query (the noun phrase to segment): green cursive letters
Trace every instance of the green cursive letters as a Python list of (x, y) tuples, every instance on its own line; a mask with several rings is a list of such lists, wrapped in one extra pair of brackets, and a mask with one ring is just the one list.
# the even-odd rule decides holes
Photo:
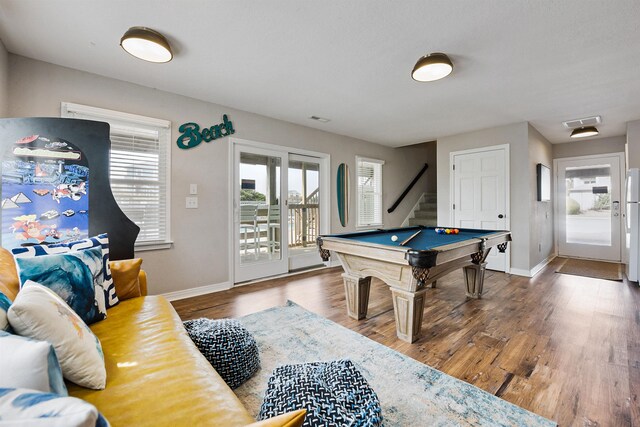
[(227, 136), (231, 135), (235, 133), (232, 122), (228, 120), (227, 114), (224, 114), (222, 123), (201, 130), (198, 124), (191, 122), (182, 124), (179, 128), (180, 135), (176, 142), (179, 148), (184, 149), (188, 149), (198, 146), (203, 140), (207, 142)]

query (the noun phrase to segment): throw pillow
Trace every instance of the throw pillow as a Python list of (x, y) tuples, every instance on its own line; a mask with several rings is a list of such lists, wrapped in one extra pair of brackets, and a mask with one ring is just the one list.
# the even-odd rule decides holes
[(8, 310), (11, 305), (11, 301), (4, 293), (0, 292), (0, 331), (10, 331), (10, 326), (8, 322), (7, 315)]
[(27, 388), (66, 396), (67, 392), (60, 365), (53, 347), (50, 343), (10, 334), (5, 332), (0, 332), (0, 360), (3, 367), (0, 371), (0, 387)]
[(2, 416), (0, 424), (8, 426), (57, 427), (109, 427), (109, 423), (98, 411), (96, 407), (78, 398), (61, 396), (51, 393), (44, 393), (34, 390), (22, 388), (0, 388), (0, 412)]
[(139, 275), (142, 262), (142, 258), (138, 258), (134, 259), (117, 261), (111, 261), (110, 263), (111, 272), (116, 291), (116, 293), (120, 299), (124, 300), (141, 296), (139, 285)]
[(55, 292), (88, 324), (103, 320), (106, 316), (106, 307), (104, 301), (104, 293), (102, 289), (103, 278), (101, 248), (95, 248), (86, 250), (52, 255), (16, 259), (21, 285), (31, 280), (49, 288)]
[(81, 386), (93, 389), (103, 389), (106, 384), (106, 372), (103, 353), (99, 340), (77, 314), (55, 293), (48, 288), (36, 283), (28, 281), (20, 292), (8, 311), (8, 319), (13, 329), (20, 335), (39, 340), (45, 340), (51, 343), (54, 347), (65, 378)]
[(105, 294), (106, 307), (110, 308), (118, 304), (119, 300), (113, 282), (109, 265), (109, 240), (107, 232), (99, 235), (77, 241), (47, 245), (37, 245), (12, 249), (13, 255), (17, 258), (31, 257), (85, 250), (100, 247), (102, 251), (103, 267), (103, 286)]

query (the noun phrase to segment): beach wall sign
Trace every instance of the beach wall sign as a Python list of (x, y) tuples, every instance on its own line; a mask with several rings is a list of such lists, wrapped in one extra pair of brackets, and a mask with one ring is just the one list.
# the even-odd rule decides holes
[(203, 141), (208, 142), (228, 136), (235, 133), (232, 122), (228, 118), (227, 114), (224, 114), (222, 123), (201, 129), (199, 125), (193, 122), (189, 122), (182, 124), (179, 128), (180, 135), (176, 141), (179, 148), (184, 149), (188, 149), (196, 147)]

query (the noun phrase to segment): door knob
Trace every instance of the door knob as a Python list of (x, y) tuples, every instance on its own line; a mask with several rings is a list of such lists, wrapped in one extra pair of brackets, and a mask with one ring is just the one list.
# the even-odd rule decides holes
[(499, 218), (501, 219), (505, 217), (504, 216), (503, 214), (499, 214), (498, 217)]

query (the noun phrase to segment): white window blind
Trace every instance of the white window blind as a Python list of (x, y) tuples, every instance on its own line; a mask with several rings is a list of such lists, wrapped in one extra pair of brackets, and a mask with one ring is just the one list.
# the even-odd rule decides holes
[(382, 225), (382, 167), (384, 162), (380, 160), (369, 159), (358, 157), (356, 158), (357, 178), (357, 197), (358, 201), (357, 206), (357, 227), (379, 226)]
[(113, 195), (123, 212), (141, 228), (136, 242), (136, 248), (170, 243), (169, 216), (170, 139), (171, 134), (170, 121), (155, 119), (75, 104), (63, 103), (61, 116), (101, 121), (110, 123), (111, 150), (110, 155), (110, 181)]

